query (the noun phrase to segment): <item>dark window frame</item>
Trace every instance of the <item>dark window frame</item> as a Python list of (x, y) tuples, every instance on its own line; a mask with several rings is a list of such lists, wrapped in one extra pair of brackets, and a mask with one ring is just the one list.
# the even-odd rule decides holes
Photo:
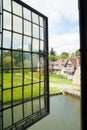
[(78, 0), (79, 2), (78, 1), (79, 5), (79, 13), (80, 29), (80, 50), (81, 54), (80, 52), (81, 56), (81, 129), (83, 130), (87, 130), (87, 1), (85, 0)]

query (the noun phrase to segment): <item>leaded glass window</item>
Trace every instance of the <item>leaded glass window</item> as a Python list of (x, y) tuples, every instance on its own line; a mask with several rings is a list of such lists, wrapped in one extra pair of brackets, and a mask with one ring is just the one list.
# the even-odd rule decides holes
[(47, 17), (20, 1), (16, 0), (0, 0), (0, 130), (23, 130), (30, 126), (34, 123), (39, 120), (45, 116), (49, 113), (49, 91), (48, 58), (48, 34)]

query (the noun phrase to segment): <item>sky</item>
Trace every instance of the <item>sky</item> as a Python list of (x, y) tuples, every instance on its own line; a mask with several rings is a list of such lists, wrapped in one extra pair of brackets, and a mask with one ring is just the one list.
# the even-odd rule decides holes
[(78, 0), (21, 0), (25, 3), (29, 5), (34, 8), (48, 17), (49, 35), (49, 50), (53, 47), (57, 54), (60, 54), (65, 51), (66, 52), (70, 53), (75, 52), (75, 50), (80, 48), (79, 45), (79, 17), (78, 4)]

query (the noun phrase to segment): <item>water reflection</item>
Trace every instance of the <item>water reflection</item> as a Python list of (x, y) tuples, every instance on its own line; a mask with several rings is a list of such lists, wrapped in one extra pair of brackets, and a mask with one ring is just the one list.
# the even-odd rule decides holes
[(45, 118), (28, 129), (26, 130), (46, 130), (44, 129), (49, 130), (81, 130), (80, 123), (80, 100), (74, 98), (69, 96), (54, 96), (56, 97), (51, 97), (50, 104), (51, 102), (50, 106), (51, 105), (50, 115)]

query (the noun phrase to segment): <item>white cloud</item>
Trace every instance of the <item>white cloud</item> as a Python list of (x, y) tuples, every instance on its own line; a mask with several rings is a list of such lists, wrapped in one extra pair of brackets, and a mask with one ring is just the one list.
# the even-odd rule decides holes
[(64, 17), (70, 20), (71, 21), (77, 21), (78, 19), (78, 0), (21, 0), (25, 2), (39, 11), (43, 13), (48, 16), (49, 20), (50, 27), (51, 27), (55, 24), (57, 24), (61, 22), (62, 18), (63, 17)]
[(63, 52), (64, 51), (69, 52), (73, 52), (77, 49), (79, 49), (79, 34), (77, 33), (72, 33), (74, 34), (70, 34), (58, 35), (53, 36), (53, 38), (49, 39), (49, 51), (51, 47), (53, 47), (55, 51), (59, 54)]

